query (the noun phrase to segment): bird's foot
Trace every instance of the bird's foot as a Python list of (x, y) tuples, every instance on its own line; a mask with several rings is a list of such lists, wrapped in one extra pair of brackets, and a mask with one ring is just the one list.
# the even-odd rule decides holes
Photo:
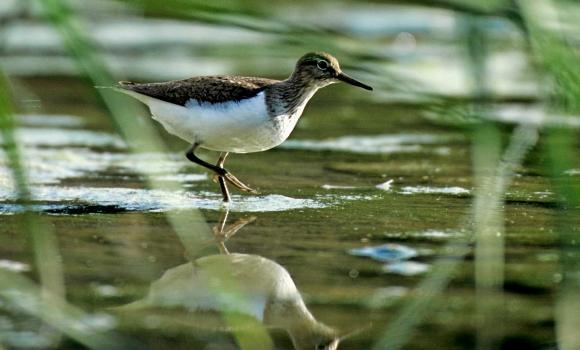
[(256, 194), (259, 192), (254, 189), (253, 189), (242, 182), (239, 179), (229, 172), (223, 168), (223, 172), (215, 174), (212, 179), (214, 182), (218, 183), (220, 177), (224, 178), (226, 181), (235, 187), (244, 192), (246, 192)]

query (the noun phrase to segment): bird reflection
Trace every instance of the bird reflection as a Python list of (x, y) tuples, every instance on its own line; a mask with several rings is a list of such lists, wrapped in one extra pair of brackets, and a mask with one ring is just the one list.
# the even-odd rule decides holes
[(148, 309), (186, 309), (189, 315), (196, 314), (201, 315), (195, 323), (195, 327), (208, 327), (204, 322), (209, 323), (208, 311), (220, 314), (224, 312), (240, 314), (249, 317), (254, 323), (258, 322), (269, 328), (282, 328), (288, 333), (296, 350), (332, 350), (337, 349), (340, 338), (337, 331), (316, 320), (307, 308), (295, 284), (287, 270), (276, 262), (258, 255), (248, 254), (230, 253), (225, 245), (226, 241), (246, 225), (254, 221), (256, 217), (242, 218), (227, 226), (227, 212), (222, 215), (219, 222), (213, 229), (214, 236), (221, 254), (206, 256), (167, 270), (160, 279), (151, 284), (148, 294), (142, 299), (118, 309), (126, 311), (144, 311)]

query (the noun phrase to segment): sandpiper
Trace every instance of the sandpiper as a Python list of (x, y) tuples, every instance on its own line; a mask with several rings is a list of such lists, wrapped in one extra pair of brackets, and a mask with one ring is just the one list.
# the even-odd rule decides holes
[(307, 307), (293, 280), (287, 270), (276, 262), (258, 255), (233, 253), (228, 255), (211, 255), (172, 268), (166, 271), (160, 279), (152, 283), (149, 292), (144, 298), (114, 309), (126, 313), (142, 311), (146, 314), (163, 315), (163, 310), (171, 309), (173, 313), (183, 308), (188, 311), (188, 315), (182, 319), (201, 329), (219, 329), (227, 331), (236, 331), (231, 328), (225, 328), (215, 316), (226, 312), (235, 313), (238, 320), (245, 320), (242, 326), (250, 327), (257, 322), (268, 328), (281, 329), (287, 331), (296, 350), (336, 350), (341, 340), (351, 335), (340, 335), (338, 331), (317, 320)]
[[(372, 91), (371, 87), (352, 78), (342, 72), (337, 59), (327, 53), (306, 53), (299, 59), (291, 76), (282, 81), (256, 77), (228, 76), (204, 76), (174, 81), (155, 83), (147, 83), (119, 82), (118, 89), (142, 102), (148, 106), (154, 119), (161, 123), (168, 132), (192, 144), (185, 154), (189, 160), (214, 172), (214, 180), (219, 183), (225, 203), (231, 200), (226, 181), (243, 192), (256, 192), (224, 168), (224, 162), (229, 153), (246, 153), (264, 151), (277, 146), (286, 140), (296, 125), (307, 103), (317, 90), (328, 85), (342, 81)], [(216, 164), (211, 164), (197, 157), (194, 152), (199, 148), (221, 152)]]
[[(149, 292), (144, 298), (113, 309), (121, 313), (143, 312), (147, 315), (165, 315), (168, 309), (174, 312), (185, 309), (188, 316), (182, 319), (200, 329), (218, 329), (222, 331), (236, 331), (231, 326), (241, 327), (248, 332), (259, 323), (267, 328), (283, 329), (287, 331), (296, 350), (336, 350), (341, 340), (347, 339), (361, 330), (343, 334), (317, 320), (307, 307), (289, 272), (275, 261), (253, 254), (230, 253), (225, 245), (225, 241), (235, 234), (246, 225), (254, 221), (255, 217), (239, 219), (231, 225), (227, 225), (228, 212), (226, 210), (213, 230), (221, 254), (199, 257), (166, 271), (161, 278), (151, 284)], [(236, 313), (238, 322), (234, 325), (224, 325), (220, 316), (224, 313)], [(181, 325), (186, 324), (178, 318)]]

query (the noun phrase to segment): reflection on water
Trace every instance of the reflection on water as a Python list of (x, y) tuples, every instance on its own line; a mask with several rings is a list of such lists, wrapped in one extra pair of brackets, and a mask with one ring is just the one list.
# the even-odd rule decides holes
[(255, 217), (240, 219), (232, 224), (226, 225), (228, 211), (225, 213), (213, 230), (221, 254), (197, 257), (189, 262), (165, 271), (160, 279), (152, 283), (147, 294), (144, 298), (115, 309), (126, 314), (138, 312), (157, 313), (164, 309), (182, 310), (188, 314), (187, 318), (196, 320), (190, 325), (195, 328), (229, 330), (219, 323), (219, 316), (225, 312), (238, 314), (259, 322), (269, 328), (280, 328), (286, 330), (297, 350), (327, 349), (332, 350), (337, 348), (340, 338), (337, 331), (316, 320), (307, 307), (289, 272), (276, 262), (258, 255), (234, 253), (229, 252), (224, 242), (250, 222), (255, 221)]
[(282, 148), (311, 150), (318, 151), (337, 151), (374, 154), (385, 153), (414, 153), (424, 151), (445, 155), (449, 153), (448, 147), (435, 147), (432, 145), (439, 145), (453, 139), (453, 137), (448, 135), (412, 134), (399, 134), (393, 135), (355, 136), (347, 136), (329, 140), (288, 140), (281, 145)]

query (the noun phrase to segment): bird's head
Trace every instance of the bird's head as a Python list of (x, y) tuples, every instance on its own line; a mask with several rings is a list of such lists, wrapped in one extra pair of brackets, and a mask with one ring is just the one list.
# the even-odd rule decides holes
[(310, 324), (308, 328), (301, 328), (290, 333), (296, 350), (337, 350), (340, 340), (339, 334), (333, 329), (321, 323), (316, 323)]
[(308, 53), (301, 57), (297, 63), (293, 75), (297, 78), (317, 87), (323, 87), (333, 83), (342, 82), (340, 81), (368, 90), (374, 90), (369, 86), (359, 81), (358, 81), (342, 72), (337, 59), (328, 53), (320, 52), (315, 53)]

